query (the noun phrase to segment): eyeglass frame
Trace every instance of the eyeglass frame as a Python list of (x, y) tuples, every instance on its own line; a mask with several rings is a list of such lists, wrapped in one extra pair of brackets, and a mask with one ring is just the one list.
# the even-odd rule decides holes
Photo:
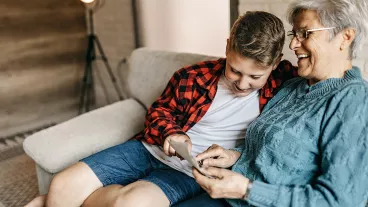
[[(287, 36), (293, 36), (292, 39), (297, 38), (298, 41), (301, 42), (308, 38), (308, 35), (316, 31), (320, 31), (333, 29), (337, 27), (326, 27), (324, 28), (308, 29), (309, 30), (304, 29), (300, 29), (297, 31), (291, 30), (287, 32)], [(302, 35), (306, 36), (304, 37), (300, 36)], [(304, 39), (299, 39), (302, 38)]]

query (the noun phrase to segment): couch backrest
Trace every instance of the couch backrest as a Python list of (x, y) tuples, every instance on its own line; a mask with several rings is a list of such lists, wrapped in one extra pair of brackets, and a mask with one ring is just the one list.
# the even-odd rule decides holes
[(126, 84), (126, 88), (130, 97), (138, 98), (147, 108), (159, 97), (166, 86), (173, 73), (184, 66), (191, 65), (201, 61), (213, 59), (217, 59), (217, 57), (212, 57), (203, 55), (195, 54), (161, 51), (145, 48), (140, 48), (133, 51), (129, 61), (129, 69), (125, 78)]

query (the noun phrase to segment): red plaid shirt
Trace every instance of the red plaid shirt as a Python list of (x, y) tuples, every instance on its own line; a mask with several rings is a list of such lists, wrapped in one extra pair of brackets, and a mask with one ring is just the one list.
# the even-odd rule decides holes
[[(184, 134), (202, 118), (208, 110), (215, 96), (217, 88), (217, 84), (225, 68), (226, 63), (226, 59), (217, 59), (219, 60), (201, 62), (194, 65), (185, 67), (175, 72), (162, 94), (152, 105), (148, 110), (145, 122), (145, 129), (134, 137), (133, 139), (143, 140), (150, 144), (163, 145), (165, 137), (174, 134)], [(277, 93), (278, 89), (285, 81), (297, 76), (297, 72), (296, 67), (293, 67), (290, 62), (283, 60), (271, 74), (267, 82), (260, 92), (260, 109), (262, 110), (268, 101)]]

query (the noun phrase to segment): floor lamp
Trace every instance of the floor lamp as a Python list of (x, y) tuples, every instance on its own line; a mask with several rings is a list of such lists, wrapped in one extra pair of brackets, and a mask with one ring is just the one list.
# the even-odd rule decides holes
[(98, 50), (100, 56), (105, 66), (118, 96), (119, 100), (123, 100), (122, 94), (117, 84), (116, 79), (113, 73), (110, 65), (104, 52), (101, 44), (98, 38), (94, 32), (93, 17), (93, 13), (97, 11), (103, 5), (103, 1), (99, 0), (80, 0), (85, 3), (88, 11), (87, 16), (89, 24), (88, 44), (86, 56), (86, 62), (83, 79), (82, 80), (82, 85), (80, 97), (79, 108), (79, 114), (90, 111), (90, 104), (92, 100), (94, 95), (93, 90), (93, 77), (92, 64), (96, 59), (96, 50)]

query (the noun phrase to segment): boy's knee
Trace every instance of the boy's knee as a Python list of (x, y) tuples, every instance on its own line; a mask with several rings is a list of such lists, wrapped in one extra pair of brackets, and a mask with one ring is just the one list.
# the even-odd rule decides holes
[(49, 194), (53, 194), (52, 195), (56, 194), (60, 194), (60, 193), (65, 187), (66, 183), (68, 183), (63, 173), (62, 172), (60, 173), (55, 175), (51, 182), (49, 190)]
[(151, 204), (148, 204), (144, 198), (144, 196), (148, 196), (146, 195), (138, 194), (138, 192), (132, 189), (122, 193), (113, 200), (112, 207), (145, 207), (152, 206), (152, 202)]
[(65, 191), (69, 191), (68, 186), (71, 186), (76, 187), (76, 183), (72, 176), (78, 176), (76, 175), (80, 176), (79, 170), (78, 169), (82, 167), (78, 166), (81, 164), (76, 164), (56, 174), (53, 178), (50, 185), (49, 194), (56, 194), (62, 195), (61, 191), (62, 192)]
[(126, 192), (124, 192), (117, 196), (112, 202), (113, 202), (111, 206), (114, 207), (138, 207), (138, 203), (137, 205), (135, 205), (136, 203), (135, 196), (130, 193)]

